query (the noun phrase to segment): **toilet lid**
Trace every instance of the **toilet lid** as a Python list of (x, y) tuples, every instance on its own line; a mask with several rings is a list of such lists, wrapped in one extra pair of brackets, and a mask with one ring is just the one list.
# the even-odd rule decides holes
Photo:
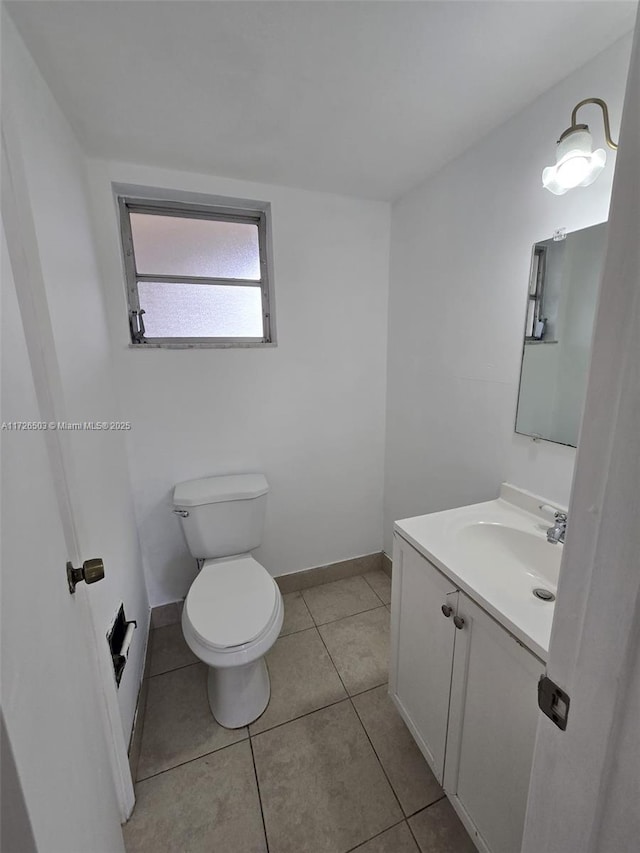
[(242, 557), (218, 562), (206, 562), (189, 590), (185, 603), (185, 614), (202, 644), (218, 648), (237, 646), (250, 642), (263, 632), (272, 618), (276, 604), (276, 584), (264, 567), (251, 557)]

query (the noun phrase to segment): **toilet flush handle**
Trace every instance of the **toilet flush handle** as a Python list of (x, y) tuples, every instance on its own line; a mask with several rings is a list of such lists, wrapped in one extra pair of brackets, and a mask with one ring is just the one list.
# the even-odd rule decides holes
[(173, 512), (177, 515), (182, 518), (186, 518), (189, 517), (189, 513), (187, 510), (181, 509), (174, 509)]

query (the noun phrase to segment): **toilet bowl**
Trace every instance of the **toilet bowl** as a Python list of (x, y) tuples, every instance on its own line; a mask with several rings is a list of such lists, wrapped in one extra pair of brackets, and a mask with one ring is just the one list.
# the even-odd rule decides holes
[(213, 716), (223, 727), (236, 728), (248, 725), (264, 712), (270, 697), (270, 680), (264, 656), (276, 641), (282, 626), (284, 611), (281, 593), (274, 579), (250, 553), (261, 543), (268, 483), (262, 474), (250, 474), (203, 478), (179, 484), (174, 489), (174, 511), (179, 517), (191, 554), (199, 560), (200, 570), (186, 596), (182, 618), (182, 629), (186, 642), (196, 656), (208, 666), (208, 699)]
[(208, 699), (213, 716), (223, 727), (234, 728), (246, 726), (260, 716), (267, 706), (270, 696), (270, 682), (264, 656), (276, 641), (282, 626), (284, 611), (281, 593), (275, 581), (259, 563), (248, 554), (229, 559), (205, 561), (186, 598), (182, 616), (182, 628), (186, 642), (195, 655), (208, 666)]

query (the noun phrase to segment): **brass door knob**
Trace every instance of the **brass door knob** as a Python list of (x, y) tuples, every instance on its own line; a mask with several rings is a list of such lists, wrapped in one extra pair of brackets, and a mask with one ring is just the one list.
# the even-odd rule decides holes
[(102, 580), (105, 576), (103, 559), (99, 558), (93, 558), (83, 562), (82, 568), (74, 568), (71, 562), (67, 562), (67, 576), (70, 593), (75, 593), (75, 589), (78, 583), (85, 581), (88, 585)]

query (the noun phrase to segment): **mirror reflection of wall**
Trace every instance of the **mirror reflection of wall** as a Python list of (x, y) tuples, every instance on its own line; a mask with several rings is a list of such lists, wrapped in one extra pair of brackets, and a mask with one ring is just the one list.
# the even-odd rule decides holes
[(563, 239), (551, 239), (535, 244), (532, 257), (527, 316), (516, 424), (516, 432), (576, 447), (586, 390), (591, 342), (598, 293), (604, 260), (607, 235), (607, 222), (565, 235)]

